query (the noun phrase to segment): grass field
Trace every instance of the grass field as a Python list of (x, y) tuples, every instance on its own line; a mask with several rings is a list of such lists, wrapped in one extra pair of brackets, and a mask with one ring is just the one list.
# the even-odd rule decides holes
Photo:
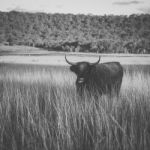
[(74, 83), (76, 78), (75, 75), (70, 72), (68, 67), (35, 65), (4, 64), (2, 62), (0, 65), (0, 132), (0, 150), (6, 150), (10, 149), (14, 150), (18, 149), (31, 150), (98, 150), (149, 150), (150, 144), (150, 91), (149, 93), (150, 85), (150, 65), (144, 66), (136, 65), (124, 66), (124, 76), (120, 94), (118, 98), (105, 95), (99, 97), (98, 102), (93, 97), (89, 98), (87, 94), (82, 100), (76, 94), (75, 85)]
[(78, 53), (74, 52), (70, 53), (66, 52), (58, 52), (51, 50), (50, 51), (42, 49), (43, 48), (38, 48), (26, 46), (10, 46), (0, 45), (0, 63), (4, 63), (25, 64), (35, 64), (51, 65), (66, 66), (67, 64), (65, 60), (65, 54), (66, 54), (68, 59), (74, 62), (82, 61), (86, 61), (95, 62), (98, 58), (100, 54), (101, 58), (101, 61), (99, 62), (104, 62), (117, 61), (121, 63), (121, 64), (128, 65), (132, 64), (137, 65), (135, 64), (145, 65), (150, 64), (150, 55), (148, 54), (124, 54), (118, 53), (110, 54), (106, 54), (100, 53), (102, 54), (96, 53)]

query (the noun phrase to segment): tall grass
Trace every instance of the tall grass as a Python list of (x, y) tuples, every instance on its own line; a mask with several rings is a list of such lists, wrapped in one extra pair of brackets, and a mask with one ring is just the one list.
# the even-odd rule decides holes
[(143, 149), (148, 150), (150, 146), (150, 91), (149, 93), (150, 85), (150, 73), (141, 71), (140, 67), (134, 71), (134, 67), (125, 67), (125, 73), (119, 97), (111, 97), (106, 95), (100, 96), (97, 101), (94, 97), (90, 97), (85, 93), (84, 98), (80, 99), (76, 93), (74, 82), (75, 82), (75, 76), (71, 73), (70, 73), (68, 68), (24, 65), (17, 65), (1, 64), (0, 67), (0, 149), (3, 150), (13, 149), (38, 150), (51, 150), (49, 149), (58, 150), (81, 150), (85, 149), (106, 150), (139, 150)]

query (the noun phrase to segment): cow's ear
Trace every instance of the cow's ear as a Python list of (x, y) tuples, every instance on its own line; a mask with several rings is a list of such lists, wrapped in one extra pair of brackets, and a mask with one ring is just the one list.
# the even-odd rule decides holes
[(75, 65), (72, 65), (70, 68), (71, 71), (76, 73), (77, 69)]

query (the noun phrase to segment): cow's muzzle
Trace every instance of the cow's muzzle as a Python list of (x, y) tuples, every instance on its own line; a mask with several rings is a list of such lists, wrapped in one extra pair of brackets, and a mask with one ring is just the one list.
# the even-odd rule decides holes
[(77, 83), (81, 84), (84, 83), (85, 79), (83, 78), (78, 78), (77, 81)]

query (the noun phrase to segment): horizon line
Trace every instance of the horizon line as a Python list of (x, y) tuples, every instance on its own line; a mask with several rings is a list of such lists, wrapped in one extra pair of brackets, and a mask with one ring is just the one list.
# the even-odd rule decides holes
[(67, 15), (68, 14), (75, 15), (79, 15), (94, 16), (111, 16), (109, 15), (118, 16), (124, 16), (139, 15), (146, 15), (146, 14), (150, 15), (149, 13), (144, 13), (142, 12), (143, 13), (139, 13), (125, 14), (115, 14), (111, 13), (107, 14), (109, 13), (104, 14), (100, 14), (86, 13), (71, 13), (67, 12), (69, 13), (57, 12), (48, 12), (42, 11), (38, 10), (40, 11), (36, 10), (38, 11), (34, 10), (36, 11), (32, 10), (34, 11), (30, 10), (32, 11), (26, 10), (17, 10), (13, 9), (15, 10), (11, 9), (13, 10), (0, 10), (0, 12), (4, 12), (8, 13), (12, 12), (25, 13), (31, 13), (36, 14), (37, 13), (52, 14), (62, 14)]

